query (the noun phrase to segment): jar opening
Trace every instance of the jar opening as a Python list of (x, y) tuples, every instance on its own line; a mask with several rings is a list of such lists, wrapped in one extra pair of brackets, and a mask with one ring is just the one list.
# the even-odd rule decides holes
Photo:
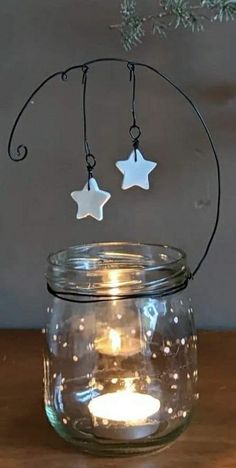
[(189, 279), (189, 271), (186, 261), (186, 254), (180, 249), (164, 245), (144, 244), (120, 242), (105, 242), (73, 246), (55, 253), (50, 254), (48, 258), (48, 267), (47, 278), (50, 288), (60, 292), (76, 292), (80, 294), (103, 296), (127, 296), (135, 294), (164, 294), (177, 288), (182, 289)]

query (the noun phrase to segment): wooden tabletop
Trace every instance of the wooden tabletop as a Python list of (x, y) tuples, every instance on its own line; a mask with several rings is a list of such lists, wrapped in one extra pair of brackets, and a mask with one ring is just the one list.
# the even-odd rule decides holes
[(39, 331), (6, 331), (2, 330), (0, 334), (0, 408), (1, 412), (0, 423), (0, 468), (102, 468), (196, 468), (236, 468), (236, 332), (200, 332), (199, 339), (200, 399), (194, 420), (189, 428), (177, 441), (172, 447), (162, 453), (138, 457), (117, 459), (106, 459), (89, 456), (82, 454), (74, 447), (61, 440), (48, 423), (44, 413), (42, 399), (42, 337)]

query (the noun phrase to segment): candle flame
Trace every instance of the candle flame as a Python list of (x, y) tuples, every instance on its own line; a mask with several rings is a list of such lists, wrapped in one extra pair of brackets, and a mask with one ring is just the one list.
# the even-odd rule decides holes
[(109, 332), (109, 339), (111, 342), (111, 346), (113, 354), (114, 353), (119, 353), (119, 352), (121, 348), (121, 337), (118, 331), (111, 329)]
[(124, 391), (127, 392), (134, 392), (135, 390), (134, 384), (134, 380), (131, 376), (131, 378), (125, 378), (124, 380), (124, 384), (125, 390), (121, 391), (124, 392)]

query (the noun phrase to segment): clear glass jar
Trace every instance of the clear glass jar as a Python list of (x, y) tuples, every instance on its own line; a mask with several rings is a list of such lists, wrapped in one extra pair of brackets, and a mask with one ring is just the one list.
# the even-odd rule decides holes
[(47, 347), (44, 360), (45, 406), (48, 419), (57, 432), (65, 439), (77, 445), (81, 450), (108, 455), (139, 453), (162, 449), (170, 444), (187, 426), (190, 421), (196, 396), (197, 368), (196, 352), (197, 340), (194, 326), (192, 305), (186, 293), (189, 272), (184, 252), (168, 246), (121, 243), (101, 243), (71, 247), (49, 256), (47, 278), (52, 301), (47, 310), (46, 343)]

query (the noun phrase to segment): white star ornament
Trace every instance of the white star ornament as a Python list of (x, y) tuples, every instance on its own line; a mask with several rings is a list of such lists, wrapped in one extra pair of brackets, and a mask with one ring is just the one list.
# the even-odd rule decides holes
[(103, 207), (108, 200), (109, 200), (112, 195), (108, 192), (100, 190), (98, 185), (95, 179), (91, 177), (89, 184), (90, 190), (88, 187), (88, 181), (82, 190), (78, 191), (72, 191), (71, 196), (78, 205), (78, 209), (76, 217), (78, 219), (82, 219), (88, 216), (90, 216), (100, 221), (103, 219)]
[(149, 188), (149, 181), (148, 176), (153, 169), (157, 166), (157, 163), (152, 161), (146, 160), (143, 156), (141, 152), (137, 148), (136, 153), (137, 159), (135, 162), (135, 151), (132, 152), (127, 160), (117, 161), (116, 166), (124, 176), (123, 178), (122, 187), (123, 190), (129, 189), (129, 188), (134, 186), (138, 186), (146, 190), (150, 189)]

